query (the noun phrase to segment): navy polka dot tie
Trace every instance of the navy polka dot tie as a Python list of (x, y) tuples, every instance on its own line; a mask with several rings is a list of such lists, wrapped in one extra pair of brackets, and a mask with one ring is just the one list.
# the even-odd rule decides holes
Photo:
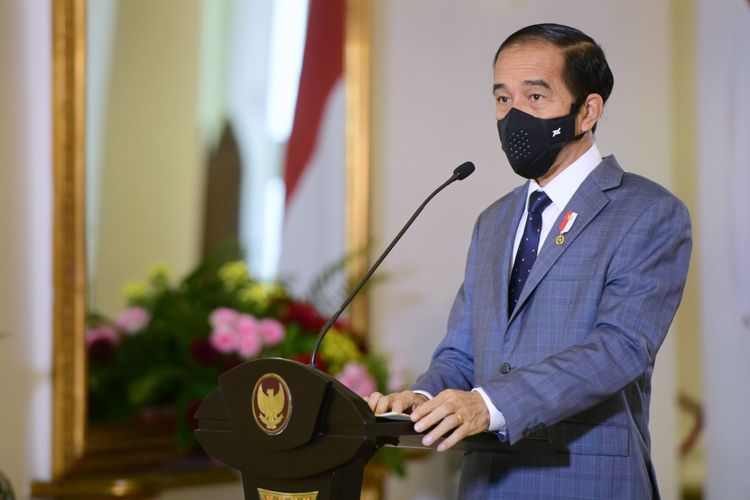
[(511, 274), (509, 285), (508, 308), (509, 314), (513, 312), (537, 255), (542, 225), (542, 212), (551, 202), (550, 198), (543, 191), (537, 190), (529, 195), (528, 215), (522, 237), (519, 245)]

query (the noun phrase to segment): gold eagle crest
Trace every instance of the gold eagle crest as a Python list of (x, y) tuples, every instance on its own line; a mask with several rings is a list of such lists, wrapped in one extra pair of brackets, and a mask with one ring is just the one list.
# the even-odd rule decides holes
[(256, 424), (267, 434), (276, 435), (284, 431), (289, 421), (292, 410), (292, 399), (290, 390), (283, 378), (274, 373), (267, 373), (259, 378), (252, 393), (251, 403)]
[(257, 391), (257, 403), (260, 410), (259, 418), (265, 425), (268, 430), (275, 430), (284, 417), (283, 411), (285, 403), (285, 395), (282, 386), (279, 386), (275, 394), (272, 388), (267, 388), (265, 395), (262, 389)]

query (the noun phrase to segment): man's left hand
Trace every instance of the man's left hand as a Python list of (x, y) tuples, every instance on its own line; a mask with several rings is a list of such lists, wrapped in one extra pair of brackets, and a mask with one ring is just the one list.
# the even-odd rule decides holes
[(486, 406), (480, 394), (474, 391), (464, 391), (449, 389), (441, 392), (436, 397), (421, 404), (411, 414), (416, 432), (422, 432), (435, 426), (422, 440), (423, 445), (430, 446), (438, 439), (450, 433), (438, 446), (437, 450), (442, 452), (451, 448), (465, 437), (486, 431), (489, 427), (490, 417)]

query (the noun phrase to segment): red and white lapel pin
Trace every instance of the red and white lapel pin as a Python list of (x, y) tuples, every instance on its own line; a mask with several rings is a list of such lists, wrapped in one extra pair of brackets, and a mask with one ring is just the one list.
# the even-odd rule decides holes
[(564, 234), (568, 232), (572, 227), (578, 215), (577, 213), (569, 210), (566, 213), (562, 221), (559, 226), (559, 233), (555, 240), (555, 241), (558, 246), (561, 245), (565, 242), (565, 238)]

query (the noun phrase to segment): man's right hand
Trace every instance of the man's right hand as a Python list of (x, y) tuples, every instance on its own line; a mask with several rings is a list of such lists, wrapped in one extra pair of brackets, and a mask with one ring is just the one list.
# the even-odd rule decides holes
[(386, 395), (376, 392), (365, 398), (373, 412), (377, 415), (388, 412), (403, 413), (409, 413), (428, 400), (426, 396), (412, 392), (407, 390), (402, 392), (394, 393)]

